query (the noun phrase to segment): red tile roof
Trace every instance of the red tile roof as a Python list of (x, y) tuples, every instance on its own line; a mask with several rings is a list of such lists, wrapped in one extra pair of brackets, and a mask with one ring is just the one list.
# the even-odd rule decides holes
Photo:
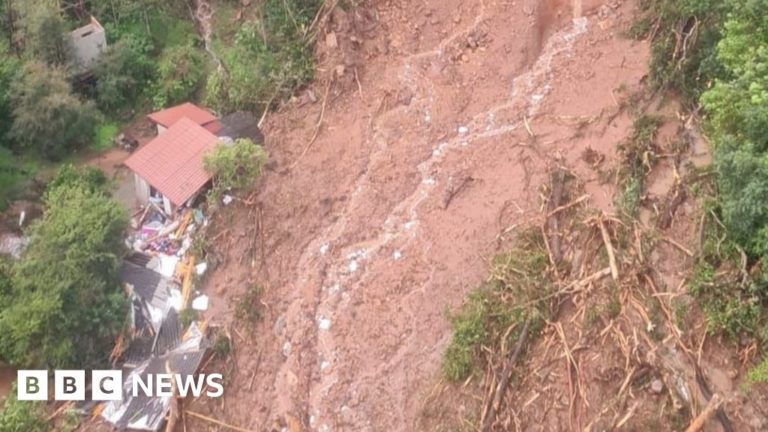
[[(167, 128), (173, 125), (182, 118), (185, 117), (191, 120), (201, 126), (205, 126), (213, 122), (217, 122), (217, 118), (209, 112), (191, 103), (188, 102), (183, 104), (165, 109), (148, 115), (150, 120)], [(215, 133), (217, 131), (211, 130)]]
[(203, 168), (203, 156), (217, 146), (218, 138), (210, 132), (188, 118), (182, 118), (164, 132), (142, 147), (127, 159), (125, 164), (175, 205), (181, 205), (191, 198), (211, 179), (211, 175)]

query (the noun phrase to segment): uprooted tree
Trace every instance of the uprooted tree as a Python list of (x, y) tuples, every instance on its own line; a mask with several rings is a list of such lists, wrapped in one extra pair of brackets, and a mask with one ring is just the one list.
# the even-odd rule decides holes
[(118, 275), (123, 233), (127, 220), (124, 210), (108, 196), (104, 189), (104, 178), (91, 170), (78, 171), (66, 166), (44, 194), (45, 214), (30, 229), (31, 242), (19, 262), (13, 264), (0, 295), (0, 354), (3, 360), (18, 366), (84, 367), (97, 364), (107, 358), (116, 334), (121, 330), (125, 317), (125, 301), (121, 291)]

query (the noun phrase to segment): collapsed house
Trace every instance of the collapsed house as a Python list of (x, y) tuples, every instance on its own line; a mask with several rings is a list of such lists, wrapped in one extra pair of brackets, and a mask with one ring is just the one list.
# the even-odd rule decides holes
[(174, 397), (151, 397), (143, 395), (134, 396), (131, 390), (136, 380), (147, 382), (147, 377), (159, 374), (171, 373), (186, 377), (195, 375), (208, 351), (209, 343), (198, 323), (193, 323), (184, 332), (178, 313), (184, 306), (179, 285), (157, 271), (161, 266), (157, 259), (141, 254), (135, 254), (126, 259), (121, 269), (121, 278), (132, 306), (130, 310), (131, 338), (126, 348), (122, 350), (116, 348), (123, 373), (123, 400), (106, 402), (101, 412), (103, 418), (120, 430), (159, 431), (165, 422)]

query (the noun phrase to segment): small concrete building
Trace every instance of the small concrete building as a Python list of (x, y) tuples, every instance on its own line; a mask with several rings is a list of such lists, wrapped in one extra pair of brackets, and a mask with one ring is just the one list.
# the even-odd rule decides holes
[(91, 16), (88, 24), (75, 30), (70, 33), (74, 54), (75, 61), (81, 73), (86, 73), (91, 71), (101, 53), (106, 49), (107, 45), (105, 30), (97, 20)]
[(133, 172), (135, 189), (138, 200), (145, 206), (152, 199), (162, 203), (162, 207), (166, 214), (170, 215), (180, 206), (184, 205), (196, 196), (212, 177), (203, 167), (203, 156), (213, 150), (219, 142), (219, 138), (192, 119), (182, 117), (152, 140), (132, 154), (124, 164)]

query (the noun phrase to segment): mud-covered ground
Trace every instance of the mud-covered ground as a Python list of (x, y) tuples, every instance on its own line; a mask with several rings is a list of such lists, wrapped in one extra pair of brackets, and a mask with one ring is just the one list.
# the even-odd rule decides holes
[[(209, 315), (232, 325), (235, 350), (225, 399), (195, 409), (251, 430), (280, 429), (402, 431), (422, 428), (426, 397), (438, 382), (441, 354), (451, 335), (443, 312), (460, 304), (466, 293), (484, 279), (487, 259), (516, 229), (540, 216), (540, 189), (552, 167), (565, 166), (579, 177), (593, 207), (612, 212), (613, 182), (600, 175), (583, 152), (590, 147), (605, 164), (614, 163), (616, 144), (627, 136), (633, 116), (620, 108), (625, 97), (640, 87), (647, 71), (649, 45), (623, 36), (634, 14), (634, 2), (496, 1), (374, 1), (346, 12), (336, 9), (318, 39), (318, 82), (277, 113), (268, 116), (264, 127), (272, 163), (250, 205), (239, 202), (223, 211), (216, 227), (221, 234), (213, 246), (221, 263), (205, 278), (205, 289), (217, 296)], [(232, 317), (238, 297), (254, 285), (262, 286), (263, 319), (252, 329)]]

